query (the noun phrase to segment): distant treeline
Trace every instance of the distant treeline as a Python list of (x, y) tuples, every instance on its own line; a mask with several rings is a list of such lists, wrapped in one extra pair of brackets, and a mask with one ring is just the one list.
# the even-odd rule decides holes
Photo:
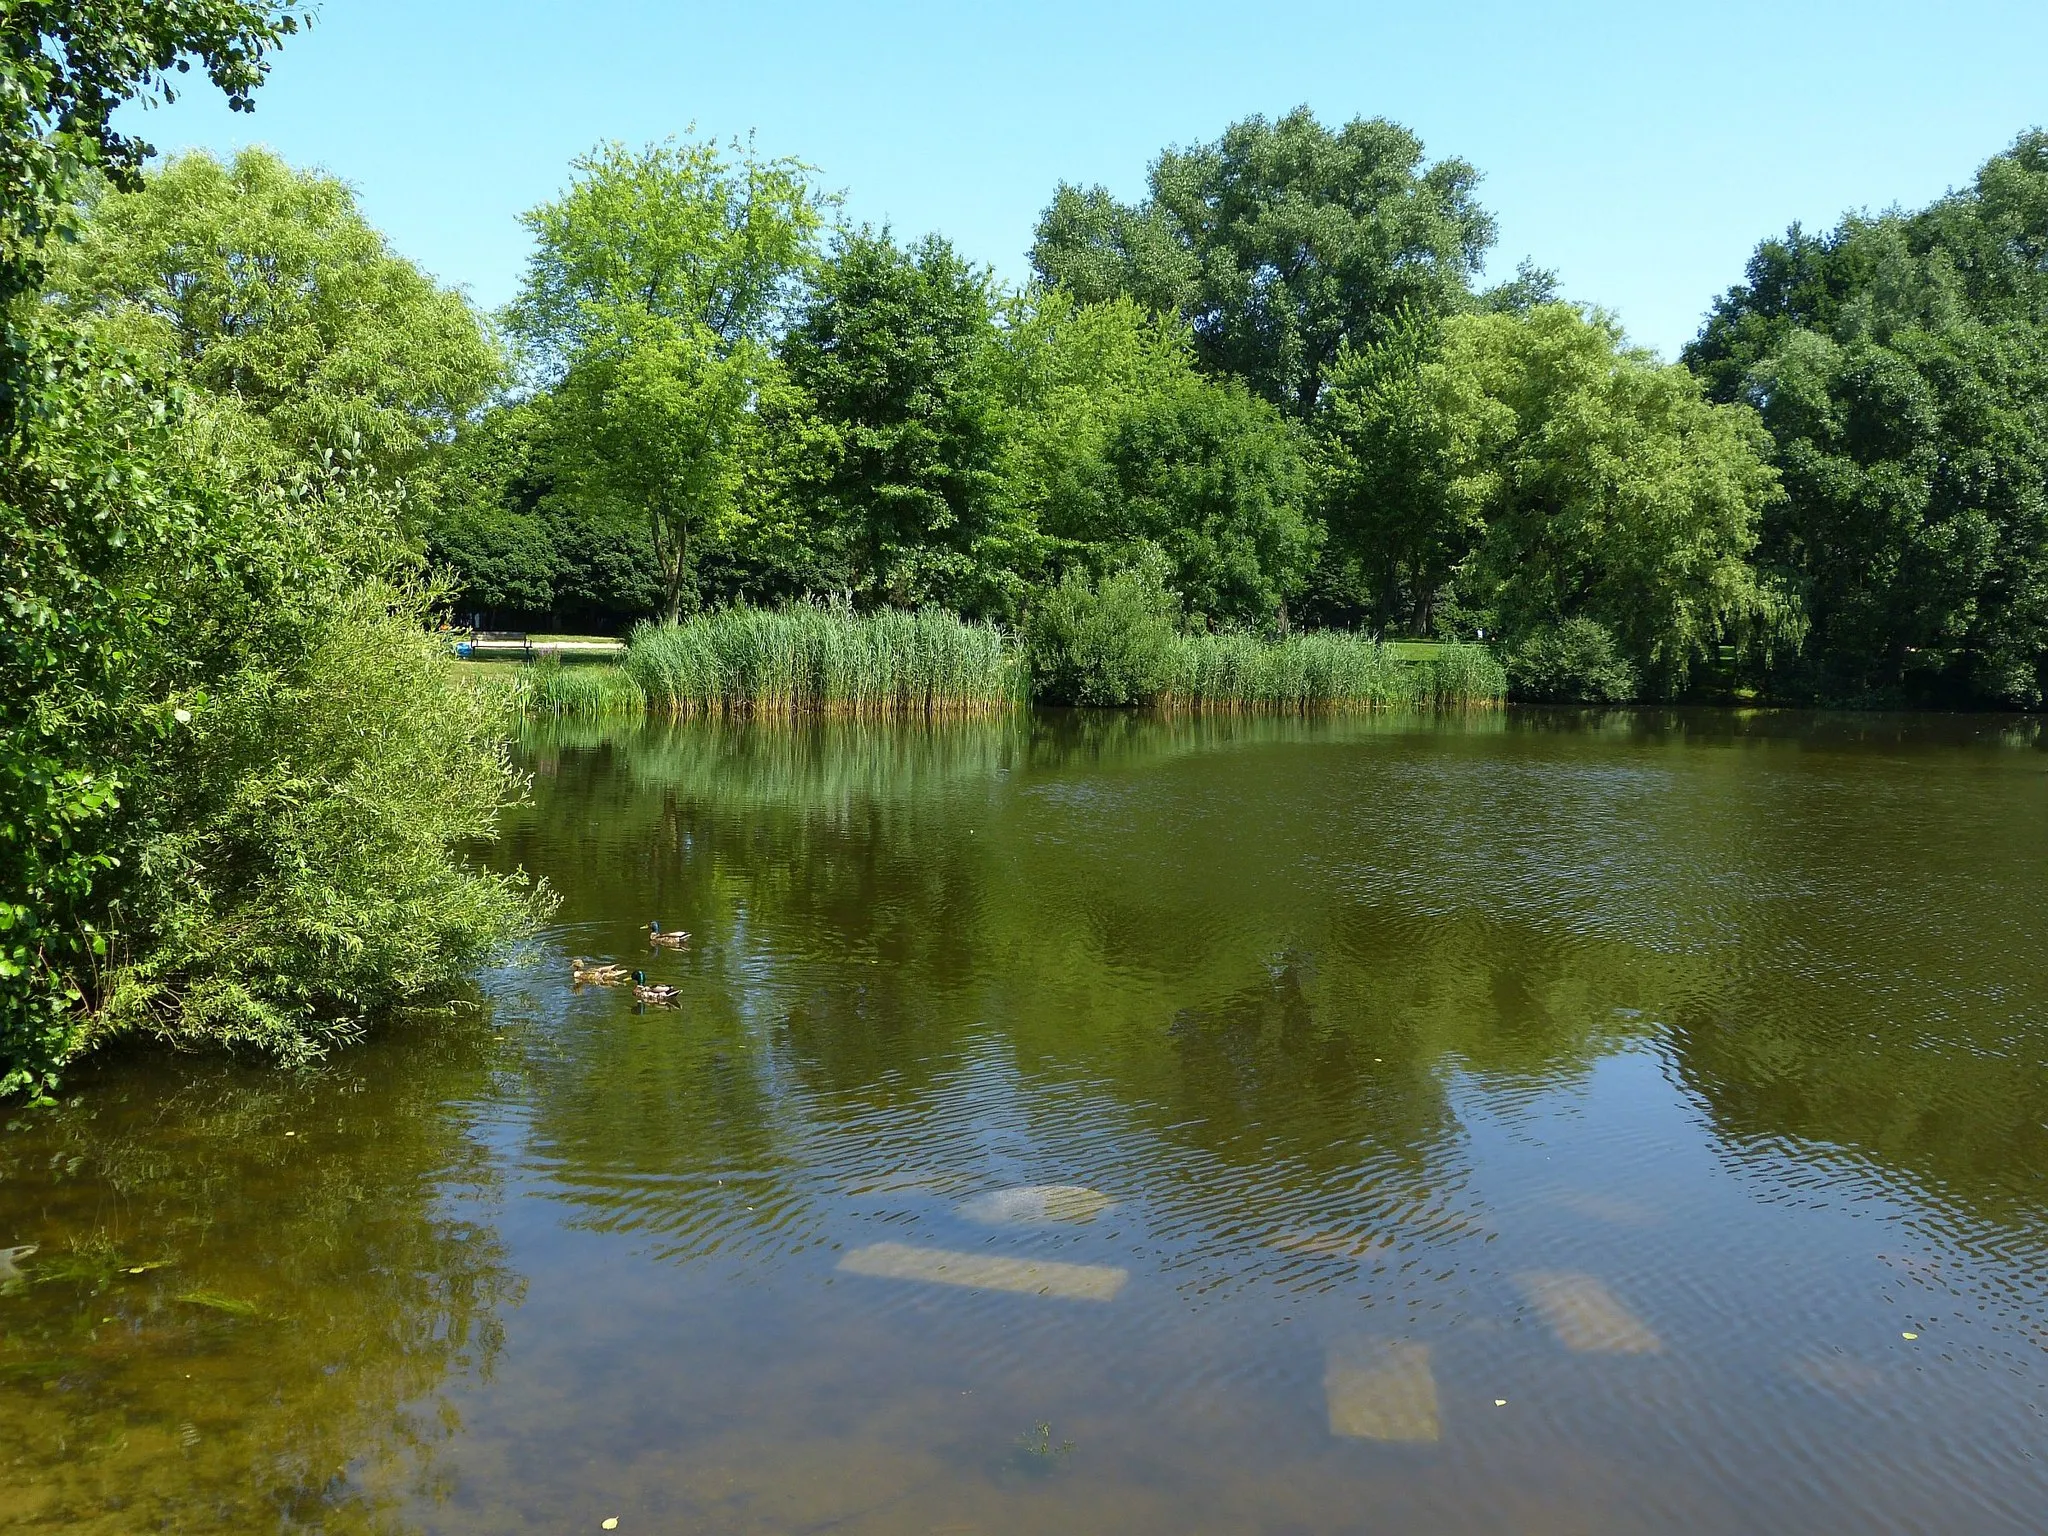
[(1611, 316), (1556, 300), (1552, 275), (1529, 265), (1491, 289), (1475, 278), (1495, 233), (1463, 161), (1428, 161), (1411, 133), (1381, 120), (1328, 129), (1304, 111), (1236, 124), (1214, 143), (1161, 155), (1139, 204), (1062, 186), (1040, 220), (1027, 288), (1007, 291), (937, 238), (837, 228), (808, 168), (702, 143), (602, 149), (576, 165), (565, 194), (528, 217), (537, 242), (521, 299), (502, 317), (526, 364), (514, 398), (471, 418), (432, 468), (426, 534), (471, 607), (498, 622), (620, 629), (646, 614), (831, 595), (868, 607), (929, 604), (1019, 627), (1061, 581), (1158, 564), (1186, 629), (1278, 632), (1309, 625), (1494, 643), (1523, 697), (1601, 699), (1744, 693), (1829, 702), (2037, 706), (2048, 645), (2048, 138), (2031, 133), (1982, 168), (1975, 183), (1918, 213), (1850, 217), (1832, 234), (1767, 241), (1677, 366), (1629, 347)]
[(606, 629), (738, 603), (834, 598), (864, 609), (936, 606), (1018, 630), (1061, 583), (1147, 568), (1184, 631), (1339, 629), (1489, 643), (1524, 697), (1606, 699), (1736, 693), (1860, 703), (2039, 704), (2048, 630), (2048, 135), (2029, 134), (1934, 206), (1767, 241), (1677, 365), (1630, 347), (1612, 316), (1557, 299), (1553, 276), (1527, 263), (1504, 285), (1477, 282), (1495, 232), (1464, 161), (1430, 161), (1411, 132), (1381, 119), (1324, 127), (1305, 108), (1157, 158), (1140, 203), (1063, 185), (1040, 217), (1027, 287), (1007, 290), (941, 239), (842, 226), (811, 167), (704, 140), (600, 148), (574, 164), (564, 193), (525, 216), (535, 245), (518, 299), (492, 323), (386, 250), (341, 184), (249, 150), (227, 165), (192, 155), (97, 203), (61, 274), (62, 301), (154, 342), (286, 453), (348, 447), (409, 478), (414, 533), (453, 581), (452, 609), (493, 626)]

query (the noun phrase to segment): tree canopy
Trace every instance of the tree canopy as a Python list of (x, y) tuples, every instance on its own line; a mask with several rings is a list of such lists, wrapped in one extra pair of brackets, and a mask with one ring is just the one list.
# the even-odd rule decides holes
[(937, 600), (978, 613), (1005, 608), (1002, 569), (1009, 563), (998, 521), (1002, 419), (992, 371), (997, 339), (992, 281), (935, 236), (901, 247), (885, 232), (863, 229), (843, 233), (818, 273), (808, 302), (780, 349), (791, 379), (835, 434), (834, 464), (825, 481), (819, 525), (843, 562), (846, 587), (865, 598), (907, 605)]
[(1495, 233), (1494, 221), (1476, 202), (1477, 171), (1455, 158), (1426, 163), (1420, 139), (1386, 119), (1355, 119), (1333, 132), (1303, 106), (1272, 122), (1258, 115), (1234, 124), (1214, 143), (1164, 151), (1150, 169), (1148, 198), (1136, 206), (1118, 204), (1105, 189), (1062, 186), (1040, 220), (1031, 259), (1041, 277), (1093, 302), (1123, 294), (1189, 321), (1204, 366), (1233, 376), (1296, 417), (1311, 415), (1342, 345), (1378, 342), (1404, 311), (1448, 312), (1463, 306)]
[(651, 145), (640, 152), (610, 144), (576, 161), (569, 190), (525, 216), (537, 244), (508, 323), (574, 425), (556, 438), (558, 471), (592, 498), (645, 520), (670, 616), (698, 600), (698, 564), (758, 523), (754, 466), (772, 455), (775, 422), (787, 414), (782, 371), (769, 344), (814, 259), (825, 203), (812, 187), (806, 166), (707, 141)]
[(1850, 217), (1824, 237), (1795, 229), (1758, 247), (1744, 281), (1721, 298), (1686, 357), (1717, 398), (1751, 403), (1769, 428), (1788, 493), (1766, 521), (1761, 558), (1800, 594), (1813, 629), (1804, 653), (1778, 667), (1780, 685), (1809, 696), (1868, 701), (2041, 703), (2048, 680), (2048, 240), (2048, 135), (2034, 132), (1985, 164), (1972, 185), (1916, 213)]
[(147, 349), (287, 455), (308, 461), (343, 450), (393, 472), (414, 466), (500, 383), (504, 363), (487, 326), (459, 292), (441, 287), (390, 248), (358, 210), (352, 190), (331, 176), (294, 170), (269, 151), (250, 148), (227, 165), (196, 151), (147, 174), (132, 191), (104, 188), (50, 275), (52, 298), (76, 319), (93, 321), (129, 345)]
[(1333, 385), (1329, 455), (1330, 517), (1367, 564), (1380, 551), (1365, 597), (1392, 592), (1421, 610), (1447, 576), (1459, 602), (1509, 644), (1579, 618), (1603, 625), (1647, 683), (1668, 695), (1723, 643), (1759, 643), (1787, 637), (1795, 622), (1790, 607), (1749, 565), (1761, 514), (1777, 493), (1760, 426), (1747, 407), (1712, 405), (1688, 371), (1627, 348), (1616, 325), (1565, 304), (1545, 304), (1521, 313), (1467, 314), (1445, 321), (1433, 346), (1406, 337), (1346, 358)]

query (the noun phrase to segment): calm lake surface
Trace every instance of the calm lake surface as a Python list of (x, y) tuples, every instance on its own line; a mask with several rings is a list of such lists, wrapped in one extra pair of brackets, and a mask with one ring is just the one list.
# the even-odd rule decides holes
[[(0, 1141), (0, 1530), (138, 1532), (652, 1532), (2021, 1532), (2048, 1526), (2048, 760), (2032, 725), (1980, 719), (1512, 713), (1451, 719), (1174, 721), (1046, 716), (940, 727), (564, 727), (527, 742), (536, 795), (488, 857), (542, 873), (563, 895), (559, 925), (455, 1017), (410, 1021), (305, 1075), (132, 1057), (77, 1074), (57, 1110), (12, 1112)], [(674, 1009), (568, 981), (570, 956), (616, 957), (681, 991)], [(692, 932), (687, 950), (649, 952), (649, 919)]]

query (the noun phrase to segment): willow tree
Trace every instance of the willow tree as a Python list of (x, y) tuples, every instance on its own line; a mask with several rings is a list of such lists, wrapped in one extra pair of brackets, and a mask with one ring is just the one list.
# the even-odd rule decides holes
[(1727, 643), (1765, 653), (1799, 637), (1797, 604), (1750, 564), (1763, 514), (1780, 494), (1762, 425), (1748, 406), (1712, 404), (1688, 371), (1630, 347), (1609, 317), (1553, 302), (1521, 312), (1454, 316), (1432, 335), (1347, 355), (1335, 371), (1323, 439), (1326, 510), (1335, 537), (1389, 562), (1363, 595), (1392, 592), (1392, 613), (1423, 629), (1440, 586), (1511, 651), (1553, 649), (1556, 635), (1585, 636), (1594, 624), (1651, 693), (1682, 691), (1693, 668)]
[(129, 190), (107, 187), (90, 200), (88, 216), (51, 266), (51, 297), (70, 315), (157, 357), (168, 370), (207, 395), (213, 415), (238, 427), (254, 452), (310, 463), (338, 451), (393, 473), (413, 468), (501, 382), (502, 357), (482, 318), (459, 290), (444, 288), (393, 249), (363, 215), (348, 184), (321, 172), (296, 169), (269, 151), (252, 147), (224, 162), (202, 151), (179, 155)]
[(810, 168), (792, 159), (762, 159), (748, 145), (703, 141), (665, 142), (635, 151), (615, 142), (575, 161), (568, 191), (524, 216), (536, 243), (520, 293), (505, 317), (540, 381), (554, 388), (562, 414), (560, 471), (605, 501), (647, 518), (669, 616), (676, 617), (694, 592), (697, 566), (707, 548), (726, 545), (757, 516), (748, 485), (762, 475), (773, 423), (790, 393), (770, 345), (784, 326), (803, 275), (813, 263), (828, 201), (812, 185)]

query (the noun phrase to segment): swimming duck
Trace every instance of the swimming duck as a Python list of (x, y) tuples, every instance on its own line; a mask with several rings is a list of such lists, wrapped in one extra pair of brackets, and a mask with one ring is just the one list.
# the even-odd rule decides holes
[(615, 985), (627, 979), (629, 973), (623, 966), (597, 962), (581, 957), (572, 960), (572, 983), (606, 986)]
[(664, 1005), (676, 1002), (680, 995), (678, 989), (672, 985), (648, 982), (643, 971), (636, 970), (632, 974), (636, 996), (640, 1001)]
[(653, 946), (676, 948), (684, 947), (688, 942), (690, 935), (684, 931), (664, 931), (658, 922), (651, 922), (648, 929), (650, 942)]

